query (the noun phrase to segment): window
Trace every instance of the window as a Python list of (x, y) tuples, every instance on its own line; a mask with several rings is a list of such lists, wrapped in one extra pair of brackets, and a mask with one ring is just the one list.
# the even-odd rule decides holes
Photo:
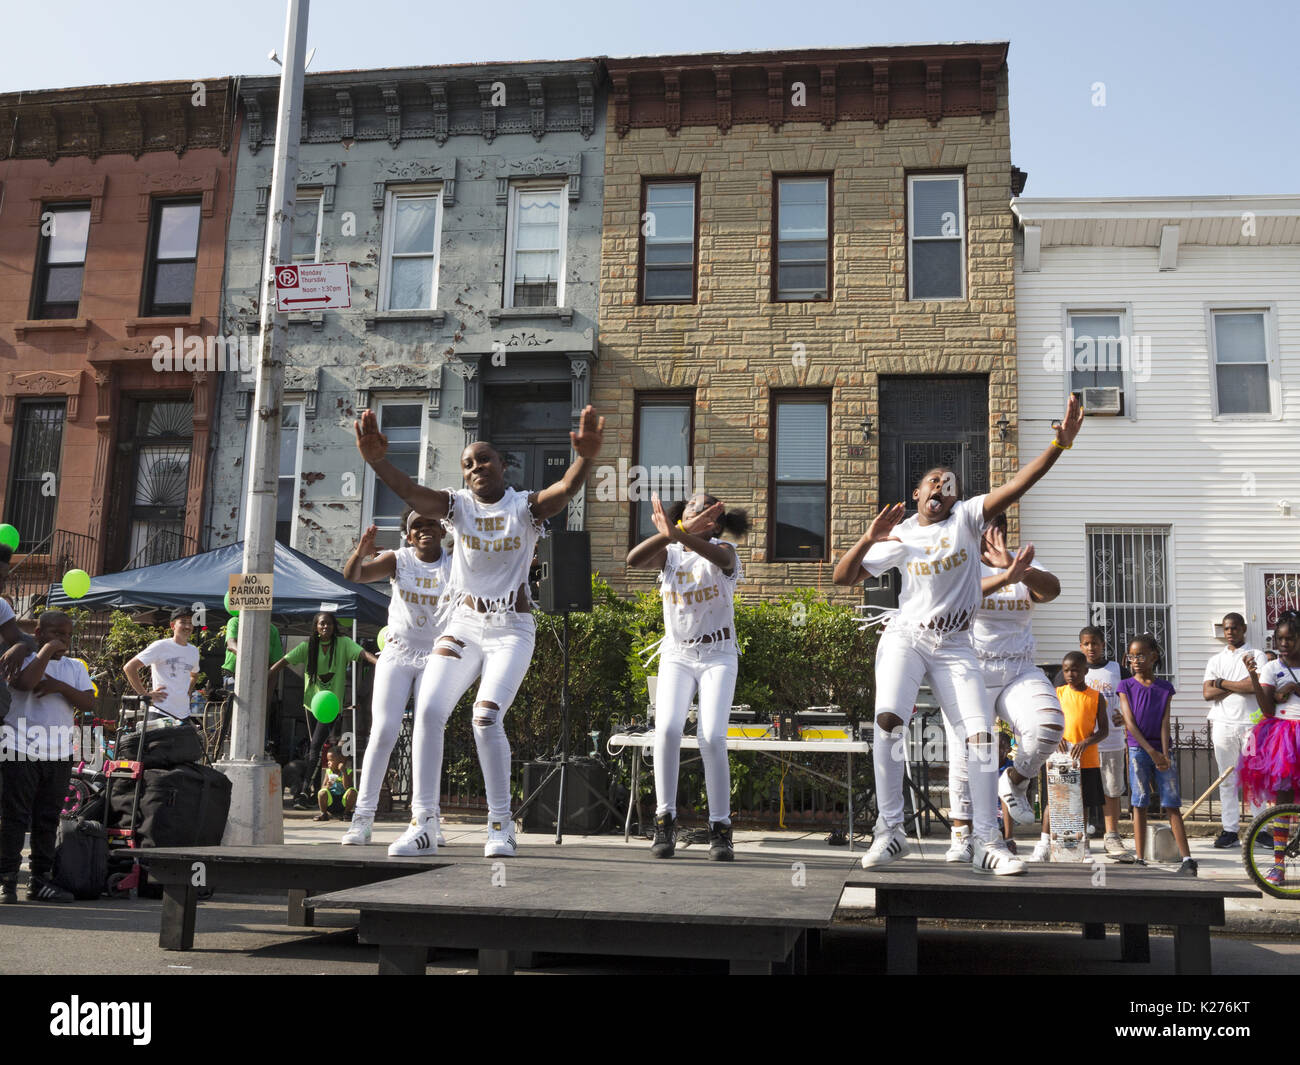
[(143, 316), (181, 316), (190, 314), (196, 276), (200, 207), (199, 201), (154, 201), (151, 227), (150, 248), (146, 279)]
[(314, 263), (319, 261), (319, 255), (323, 201), (322, 193), (318, 190), (305, 191), (299, 190), (296, 195), (293, 234), (292, 262)]
[(908, 254), (909, 298), (915, 300), (964, 299), (965, 226), (963, 177), (959, 175), (913, 175), (908, 178)]
[(671, 302), (692, 303), (695, 297), (696, 212), (696, 186), (694, 182), (648, 182), (645, 186), (645, 198), (641, 224), (643, 273), (642, 282), (642, 299), (644, 303)]
[(667, 511), (673, 502), (687, 499), (704, 488), (695, 482), (692, 457), (694, 393), (639, 393), (636, 398), (636, 470), (629, 471), (627, 488), (632, 507), (634, 544), (654, 534), (652, 494), (658, 494)]
[(565, 242), (567, 227), (567, 184), (545, 187), (521, 184), (510, 187), (505, 288), (505, 307), (562, 307), (564, 298)]
[(829, 177), (809, 178), (778, 178), (776, 191), (775, 300), (825, 300), (829, 298)]
[(66, 405), (64, 400), (20, 401), (15, 422), (12, 467), (6, 501), (5, 521), (17, 529), (22, 538), (15, 553), (29, 553), (49, 537), (55, 527), (58, 480)]
[(1123, 325), (1125, 316), (1121, 311), (1098, 310), (1068, 313), (1069, 391), (1079, 396), (1086, 413), (1122, 415), (1128, 413), (1126, 368), (1130, 357)]
[(148, 566), (184, 557), (188, 544), (184, 532), (193, 432), (193, 403), (187, 400), (138, 400), (134, 425), (134, 435), (127, 447), (134, 451), (134, 485), (130, 498), (129, 541), (125, 569)]
[(1122, 663), (1127, 652), (1126, 640), (1149, 631), (1155, 638), (1162, 656), (1155, 674), (1169, 681), (1174, 676), (1175, 668), (1171, 622), (1172, 610), (1169, 580), (1169, 531), (1167, 527), (1089, 527), (1087, 531), (1089, 567), (1089, 624), (1099, 623), (1105, 633), (1106, 647), (1113, 658)]
[(33, 319), (72, 319), (77, 317), (82, 289), (90, 216), (90, 208), (82, 205), (59, 205), (45, 208), (42, 217), (42, 235), (38, 255), (36, 287), (33, 296), (31, 315)]
[[(381, 430), (387, 437), (389, 444), (387, 458), (395, 466), (420, 483), (424, 482), (425, 426), (425, 404), (417, 399), (388, 399), (379, 401), (378, 414)], [(380, 529), (376, 544), (381, 550), (397, 548), (400, 544), (400, 519), (407, 505), (367, 468), (370, 507), (365, 525), (374, 524)]]
[(432, 309), (436, 306), (441, 220), (441, 190), (426, 188), (406, 188), (387, 192), (383, 242), (384, 251), (380, 281), (381, 297), (380, 310)]
[(1241, 310), (1212, 310), (1212, 348), (1214, 356), (1216, 415), (1270, 415), (1274, 411), (1272, 400), (1273, 384), (1270, 366), (1267, 312), (1261, 309)]
[(828, 446), (830, 397), (823, 393), (774, 394), (773, 407), (771, 511), (772, 515), (769, 553), (772, 561), (818, 560), (827, 558), (829, 506)]
[(296, 529), (302, 450), (302, 412), (303, 406), (301, 402), (284, 402), (282, 410), (279, 445), (279, 459), (277, 489), (276, 531), (275, 539), (280, 543), (293, 548)]

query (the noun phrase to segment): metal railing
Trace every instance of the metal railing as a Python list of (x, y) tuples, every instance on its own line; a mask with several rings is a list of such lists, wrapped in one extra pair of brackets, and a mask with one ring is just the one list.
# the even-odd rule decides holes
[(46, 602), (50, 586), (60, 581), (69, 570), (80, 569), (92, 575), (97, 574), (98, 566), (96, 561), (97, 541), (93, 537), (57, 528), (12, 566), (4, 583), (5, 592), (13, 598), (15, 613), (20, 617), (29, 617), (36, 608)]
[(150, 566), (172, 561), (198, 553), (198, 544), (196, 539), (187, 535), (169, 530), (161, 530), (150, 537), (139, 551), (123, 566), (123, 571)]

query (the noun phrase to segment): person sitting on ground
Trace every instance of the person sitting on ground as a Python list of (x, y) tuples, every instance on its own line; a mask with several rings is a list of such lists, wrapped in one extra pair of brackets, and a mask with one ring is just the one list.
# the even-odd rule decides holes
[(318, 821), (329, 821), (331, 814), (349, 821), (357, 799), (357, 792), (353, 784), (353, 775), (349, 760), (335, 747), (328, 752), (328, 761), (321, 787), (317, 795), (320, 812), (313, 820)]
[(24, 838), (30, 832), (28, 901), (73, 902), (74, 895), (51, 882), (57, 829), (72, 770), (75, 711), (90, 712), (94, 703), (93, 689), (86, 667), (78, 660), (67, 656), (73, 632), (73, 620), (64, 612), (48, 610), (39, 615), (37, 630), (40, 651), (28, 657), (20, 674), (14, 681), (11, 714), (0, 732), (0, 777), (3, 781), (3, 793), (0, 797), (0, 904), (17, 903), (17, 881)]

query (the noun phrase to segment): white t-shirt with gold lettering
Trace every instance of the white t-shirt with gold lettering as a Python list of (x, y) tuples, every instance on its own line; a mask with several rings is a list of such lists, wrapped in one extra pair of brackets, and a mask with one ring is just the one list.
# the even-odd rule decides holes
[(730, 575), (708, 560), (677, 543), (669, 543), (660, 582), (660, 593), (663, 600), (665, 626), (664, 653), (676, 648), (706, 645), (736, 648), (736, 633), (734, 617), (734, 593), (736, 585), (743, 579), (739, 558), (733, 546), (715, 538), (709, 542), (731, 548), (735, 565)]
[(385, 650), (392, 644), (399, 651), (430, 651), (441, 630), (438, 619), (442, 597), (447, 584), (451, 555), (445, 550), (435, 562), (427, 563), (421, 561), (413, 548), (404, 545), (395, 551), (395, 572), (391, 582), (391, 595), (388, 614)]
[[(1032, 613), (1034, 604), (1029, 588), (1023, 583), (1017, 583), (982, 597), (974, 619), (972, 638), (977, 656), (984, 660), (1021, 658), (1032, 660), (1035, 652), (1035, 643), (1032, 630)], [(1004, 571), (980, 562), (981, 587), (984, 579), (1000, 576)], [(1043, 569), (1036, 563), (1032, 563), (1030, 568)]]
[(453, 607), (467, 595), (475, 597), (488, 615), (514, 612), (520, 588), (531, 603), (527, 580), (536, 545), (544, 530), (543, 523), (534, 518), (530, 510), (528, 493), (507, 487), (501, 499), (491, 504), (480, 501), (469, 489), (449, 490), (450, 507), (447, 519), (456, 535), (445, 599)]

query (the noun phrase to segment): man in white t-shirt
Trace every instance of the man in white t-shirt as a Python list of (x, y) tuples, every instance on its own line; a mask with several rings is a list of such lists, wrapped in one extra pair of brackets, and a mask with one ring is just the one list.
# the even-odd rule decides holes
[[(1251, 679), (1243, 661), (1244, 655), (1251, 654), (1261, 667), (1265, 656), (1245, 643), (1247, 626), (1241, 614), (1233, 612), (1224, 616), (1222, 626), (1227, 646), (1207, 662), (1203, 684), (1203, 697), (1211, 704), (1207, 716), (1219, 774), (1238, 763), (1246, 738), (1253, 729), (1252, 714), (1256, 709)], [(1222, 833), (1215, 839), (1214, 846), (1221, 849), (1239, 846), (1240, 810), (1236, 770), (1220, 783)]]
[[(125, 664), (124, 671), (129, 682), (136, 693), (147, 698), (154, 709), (169, 718), (184, 720), (190, 716), (190, 695), (199, 667), (199, 649), (189, 642), (193, 629), (190, 609), (178, 606), (171, 613), (170, 622), (172, 637), (155, 641)], [(150, 666), (152, 683), (147, 689), (141, 676), (142, 667)]]

